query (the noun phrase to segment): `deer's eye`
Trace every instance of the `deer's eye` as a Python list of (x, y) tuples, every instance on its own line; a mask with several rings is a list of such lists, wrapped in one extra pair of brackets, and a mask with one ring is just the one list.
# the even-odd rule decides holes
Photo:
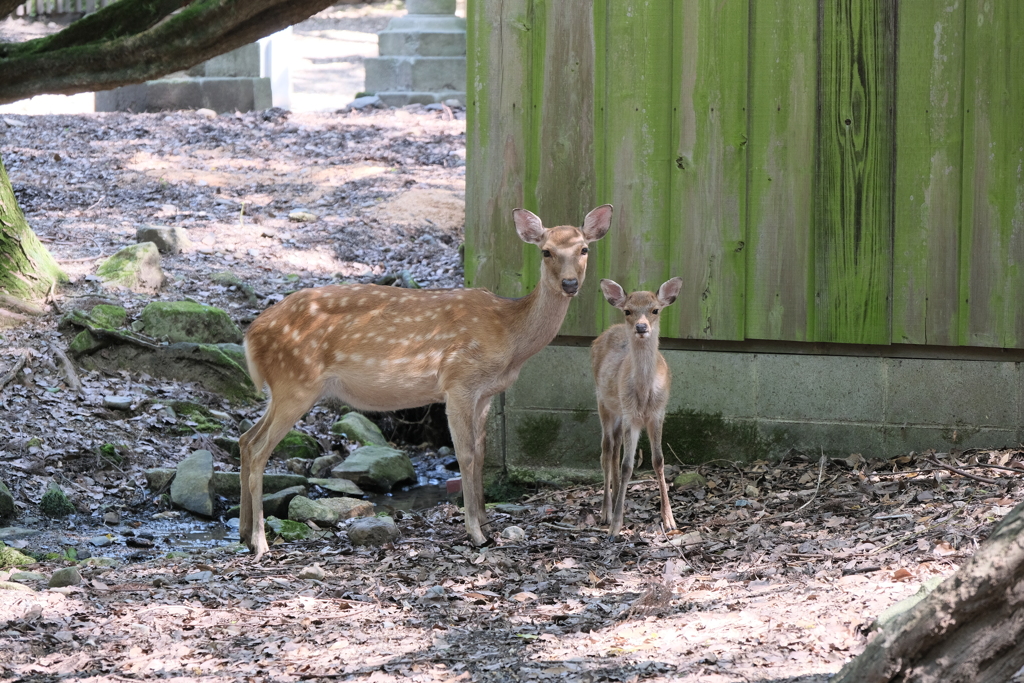
[(630, 316), (632, 315), (632, 311), (630, 310), (625, 310), (624, 312), (626, 316)]
[(546, 249), (542, 251), (542, 254), (545, 258), (550, 257), (551, 257), (551, 253), (550, 250), (546, 250)]
[(652, 314), (657, 315), (659, 311), (659, 309), (653, 309)]
[(581, 251), (581, 255), (585, 255), (588, 254), (589, 250), (587, 247), (583, 247)]

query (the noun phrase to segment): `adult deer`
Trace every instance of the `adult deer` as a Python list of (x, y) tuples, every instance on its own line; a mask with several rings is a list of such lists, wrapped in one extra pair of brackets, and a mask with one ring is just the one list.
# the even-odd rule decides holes
[(589, 244), (605, 236), (610, 226), (613, 206), (603, 205), (588, 213), (581, 228), (562, 226), (546, 229), (536, 215), (522, 208), (512, 211), (519, 238), (542, 249), (540, 282), (528, 296), (518, 299), (501, 298), (484, 289), (414, 290), (368, 285), (340, 285), (298, 291), (262, 313), (250, 326), (245, 339), (246, 359), (255, 386), (269, 385), (270, 402), (262, 418), (240, 438), (241, 480), (240, 537), (259, 558), (268, 550), (262, 512), (262, 474), (272, 451), (297, 420), (322, 397), (331, 395), (360, 410), (388, 411), (444, 402), (463, 481), (466, 530), (473, 544), (484, 545), (486, 517), (482, 484), (485, 422), (492, 396), (512, 385), (525, 361), (550, 343), (559, 330), (570, 303), (584, 281)]
[(627, 295), (619, 284), (607, 279), (600, 281), (601, 290), (610, 304), (624, 311), (626, 322), (612, 326), (592, 343), (591, 354), (602, 433), (601, 463), (604, 476), (604, 487), (601, 522), (609, 524), (609, 534), (613, 539), (620, 533), (623, 522), (625, 495), (633, 471), (640, 430), (646, 428), (652, 451), (652, 462), (660, 490), (662, 523), (666, 531), (676, 528), (664, 476), (664, 459), (662, 449), (662, 428), (670, 391), (671, 375), (666, 362), (658, 349), (660, 311), (678, 298), (682, 283), (682, 278), (674, 278), (661, 285), (657, 293), (640, 291)]

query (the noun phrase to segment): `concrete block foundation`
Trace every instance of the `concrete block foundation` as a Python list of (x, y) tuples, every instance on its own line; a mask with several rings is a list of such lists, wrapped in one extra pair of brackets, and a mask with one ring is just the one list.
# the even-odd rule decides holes
[[(665, 429), (664, 449), (667, 463), (695, 464), (713, 459), (749, 461), (790, 451), (844, 457), (856, 452), (870, 458), (890, 458), (913, 451), (1014, 447), (1024, 441), (1024, 351), (820, 345), (678, 342), (666, 339), (661, 349), (673, 372), (673, 387)], [(527, 362), (514, 386), (494, 400), (488, 430), (488, 466), (535, 470), (549, 468), (600, 469), (600, 433), (589, 355), (589, 340), (560, 339)], [(647, 466), (650, 450), (642, 440)]]

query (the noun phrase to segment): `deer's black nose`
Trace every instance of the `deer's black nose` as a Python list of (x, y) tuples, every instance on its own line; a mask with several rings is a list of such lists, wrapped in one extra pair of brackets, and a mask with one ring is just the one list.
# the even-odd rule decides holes
[(637, 334), (641, 334), (641, 335), (649, 333), (649, 326), (645, 323), (637, 323), (635, 326), (635, 330)]
[(573, 295), (578, 292), (579, 283), (577, 279), (563, 279), (561, 284), (564, 292), (568, 294)]

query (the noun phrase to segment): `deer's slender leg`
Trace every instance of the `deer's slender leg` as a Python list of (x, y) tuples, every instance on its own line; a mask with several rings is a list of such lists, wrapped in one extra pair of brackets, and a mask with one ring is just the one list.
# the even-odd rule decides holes
[(481, 524), (485, 519), (482, 485), (482, 452), (476, 451), (479, 440), (476, 427), (480, 398), (449, 393), (446, 403), (446, 409), (456, 455), (462, 475), (462, 490), (464, 500), (467, 532), (474, 545), (484, 545), (487, 539), (481, 528)]
[(241, 482), (242, 499), (240, 515), (240, 537), (255, 554), (257, 562), (269, 548), (265, 535), (264, 519), (262, 512), (263, 476), (266, 465), (274, 449), (287, 434), (298, 419), (310, 409), (319, 395), (319, 391), (309, 391), (301, 392), (295, 389), (286, 401), (272, 399), (266, 412), (256, 425), (247, 433), (244, 446), (240, 439), (241, 463)]
[(624, 506), (628, 485), (631, 479), (634, 466), (637, 447), (639, 439), (640, 429), (638, 425), (624, 421), (622, 426), (623, 436), (623, 455), (620, 467), (618, 486), (615, 497), (611, 523), (609, 533), (610, 537), (614, 538), (618, 536), (623, 525), (624, 511)]
[(672, 511), (664, 474), (664, 459), (662, 447), (662, 431), (664, 414), (654, 416), (647, 421), (646, 427), (652, 450), (652, 465), (658, 482), (661, 502), (661, 516), (665, 531), (677, 529)]

